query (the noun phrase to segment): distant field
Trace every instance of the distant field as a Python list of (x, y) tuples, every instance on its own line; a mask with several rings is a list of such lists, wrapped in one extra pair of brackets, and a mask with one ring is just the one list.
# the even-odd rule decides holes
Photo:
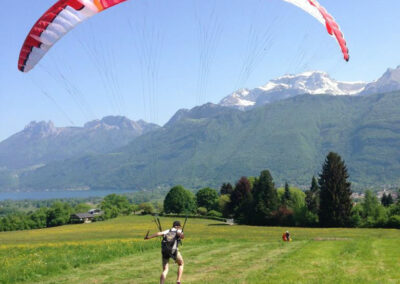
[[(319, 229), (289, 228), (293, 235), (293, 243), (283, 243), (280, 236), (288, 228), (268, 227), (228, 226), (216, 221), (189, 219), (186, 228), (186, 238), (181, 250), (185, 263), (184, 283), (354, 283), (400, 283), (400, 231), (380, 229)], [(161, 269), (159, 240), (143, 241), (144, 236), (148, 229), (155, 232), (155, 225), (150, 217), (131, 216), (87, 225), (75, 225), (39, 230), (0, 233), (0, 283), (157, 283)], [(167, 283), (175, 283), (176, 266), (172, 264)], [(172, 219), (161, 218), (164, 229), (171, 225)]]

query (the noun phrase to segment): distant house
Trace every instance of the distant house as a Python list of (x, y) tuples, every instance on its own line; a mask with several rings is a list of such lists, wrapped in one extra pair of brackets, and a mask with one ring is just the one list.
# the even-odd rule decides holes
[(91, 223), (95, 217), (100, 216), (103, 214), (103, 211), (102, 211), (98, 209), (92, 209), (85, 213), (76, 213), (71, 215), (71, 223)]
[(99, 209), (92, 209), (88, 211), (88, 213), (96, 215), (101, 215), (102, 213), (103, 212)]

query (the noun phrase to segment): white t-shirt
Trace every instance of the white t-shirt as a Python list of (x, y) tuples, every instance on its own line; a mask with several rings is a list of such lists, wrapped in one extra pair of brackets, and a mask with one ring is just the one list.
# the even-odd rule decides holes
[(176, 231), (178, 233), (182, 233), (182, 230), (180, 229), (172, 228), (167, 230), (166, 230), (161, 233), (164, 235), (165, 235), (169, 232), (172, 231), (172, 232)]

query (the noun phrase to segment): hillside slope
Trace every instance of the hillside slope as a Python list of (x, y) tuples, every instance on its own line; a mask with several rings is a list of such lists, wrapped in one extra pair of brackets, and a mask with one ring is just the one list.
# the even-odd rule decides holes
[(20, 178), (20, 187), (27, 189), (56, 189), (87, 186), (91, 188), (116, 188), (139, 189), (163, 185), (182, 184), (187, 187), (218, 186), (223, 182), (229, 181), (233, 182), (242, 176), (258, 175), (261, 170), (270, 169), (278, 185), (286, 181), (294, 184), (308, 186), (312, 176), (318, 174), (326, 154), (330, 151), (335, 151), (341, 154), (348, 166), (352, 182), (364, 186), (390, 184), (400, 184), (400, 101), (400, 92), (362, 97), (338, 96), (300, 96), (244, 112), (230, 112), (209, 118), (195, 119), (191, 118), (179, 120), (170, 127), (160, 129), (139, 137), (127, 146), (111, 154), (86, 156), (82, 158), (59, 162), (23, 174)]

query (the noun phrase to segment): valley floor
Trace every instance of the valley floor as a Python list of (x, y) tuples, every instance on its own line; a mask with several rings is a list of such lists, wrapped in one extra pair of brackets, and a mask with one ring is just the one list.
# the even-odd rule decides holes
[[(294, 242), (283, 243), (280, 236), (287, 228), (267, 227), (226, 226), (217, 222), (208, 220), (189, 220), (186, 230), (186, 239), (181, 249), (185, 262), (185, 269), (183, 283), (400, 283), (400, 230), (366, 229), (318, 229), (290, 228)], [(147, 230), (155, 226), (150, 217), (125, 217), (105, 222), (86, 225), (77, 225), (25, 232), (0, 233), (0, 283), (157, 283), (161, 269), (161, 259), (158, 239), (145, 242), (142, 239)], [(172, 264), (167, 283), (175, 283), (177, 266)], [(162, 219), (164, 228), (171, 223), (173, 219)]]

